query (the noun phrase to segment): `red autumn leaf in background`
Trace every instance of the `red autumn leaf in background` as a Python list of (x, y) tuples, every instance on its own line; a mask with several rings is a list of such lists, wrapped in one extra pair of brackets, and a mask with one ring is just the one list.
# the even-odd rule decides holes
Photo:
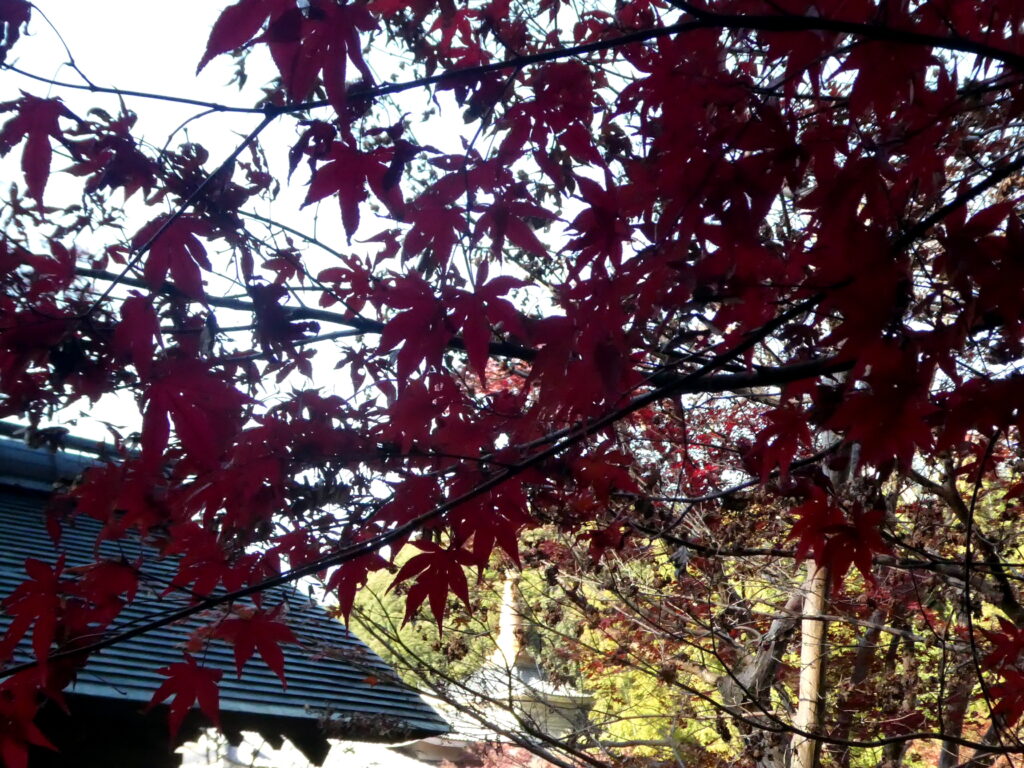
[(984, 631), (984, 635), (993, 645), (993, 649), (984, 657), (983, 662), (987, 669), (998, 669), (1006, 667), (1016, 667), (1021, 660), (1021, 655), (1024, 651), (1024, 627), (1019, 627), (1001, 617), (998, 619), (1001, 631), (997, 632)]

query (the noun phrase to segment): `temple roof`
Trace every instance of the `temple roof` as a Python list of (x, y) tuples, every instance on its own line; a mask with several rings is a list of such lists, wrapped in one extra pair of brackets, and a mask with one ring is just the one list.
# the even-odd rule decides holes
[[(400, 682), (395, 674), (378, 656), (308, 596), (293, 587), (278, 587), (263, 593), (264, 606), (282, 606), (283, 617), (301, 643), (283, 645), (287, 688), (258, 658), (251, 659), (238, 679), (231, 646), (212, 640), (202, 652), (202, 664), (224, 670), (220, 685), (220, 708), (227, 726), (287, 737), (308, 752), (312, 741), (322, 741), (312, 752), (326, 751), (326, 736), (371, 741), (393, 742), (445, 733), (450, 727), (420, 696)], [(78, 472), (97, 460), (85, 454), (53, 453), (0, 437), (0, 597), (11, 593), (25, 578), (24, 560), (34, 558), (52, 563), (63, 553), (68, 567), (94, 562), (99, 524), (92, 519), (76, 518), (64, 528), (58, 548), (53, 544), (44, 526), (44, 511), (53, 483)], [(183, 648), (195, 628), (209, 622), (210, 618), (198, 616), (135, 637), (93, 655), (68, 693), (75, 698), (147, 704), (164, 678), (156, 670), (181, 660)], [(139, 593), (108, 631), (112, 632), (188, 604), (190, 597), (178, 590), (165, 593), (178, 569), (174, 557), (160, 558), (155, 550), (131, 539), (103, 542), (99, 548), (100, 557), (132, 563), (144, 553)], [(17, 650), (14, 662), (30, 659), (27, 646)], [(9, 618), (0, 614), (0, 630), (6, 629)]]

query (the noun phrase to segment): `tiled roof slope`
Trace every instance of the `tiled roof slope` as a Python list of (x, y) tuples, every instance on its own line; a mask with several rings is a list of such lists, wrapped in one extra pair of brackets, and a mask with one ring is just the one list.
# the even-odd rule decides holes
[[(222, 669), (220, 704), (222, 712), (255, 717), (328, 722), (328, 735), (367, 740), (393, 741), (447, 732), (448, 726), (416, 693), (402, 685), (385, 663), (316, 604), (293, 587), (271, 589), (263, 596), (266, 607), (286, 603), (285, 618), (302, 645), (283, 645), (287, 687), (257, 658), (251, 659), (238, 679), (230, 646), (213, 641), (201, 653), (202, 663)], [(38, 490), (47, 479), (42, 467), (56, 474), (81, 468), (89, 459), (72, 455), (57, 457), (0, 438), (0, 596), (8, 594), (24, 579), (24, 559), (31, 557), (54, 563), (57, 553), (44, 528), (43, 509), (47, 496)], [(93, 655), (70, 692), (79, 696), (148, 702), (163, 679), (155, 670), (181, 660), (181, 650), (194, 628), (205, 622), (194, 620), (155, 630)], [(177, 593), (161, 596), (177, 570), (173, 558), (158, 560), (148, 547), (139, 593), (135, 601), (123, 611), (112, 631), (187, 603), (187, 597)], [(98, 524), (86, 518), (64, 528), (60, 548), (68, 566), (93, 562)], [(103, 543), (99, 551), (104, 558), (134, 561), (141, 545), (124, 540)], [(0, 630), (6, 627), (8, 618), (0, 616)]]

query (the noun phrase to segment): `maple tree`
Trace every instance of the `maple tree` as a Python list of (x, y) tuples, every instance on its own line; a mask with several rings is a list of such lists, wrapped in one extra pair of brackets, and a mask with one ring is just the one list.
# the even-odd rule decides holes
[[(1020, 222), (1024, 10), (1016, 0), (629, 0), (619, 3), (239, 0), (213, 25), (198, 72), (230, 57), (238, 75), (238, 104), (99, 87), (69, 61), (80, 81), (56, 82), (19, 68), (16, 57), (38, 15), (27, 0), (0, 2), (0, 54), (8, 71), (44, 81), (1, 106), (0, 153), (17, 163), (19, 177), (4, 203), (0, 263), (0, 414), (50, 438), (79, 403), (137, 409), (134, 435), (115, 434), (120, 458), (87, 471), (59, 504), (103, 523), (105, 538), (139, 534), (181, 560), (172, 588), (192, 590), (195, 605), (126, 630), (116, 627), (118, 609), (134, 596), (137, 574), (108, 562), (71, 574), (37, 561), (3, 607), (15, 618), (1, 650), (29, 642), (35, 661), (7, 665), (0, 688), (2, 757), (14, 767), (45, 737), (31, 724), (36, 706), (63, 686), (92, 653), (186, 615), (223, 607), (303, 576), (322, 575), (346, 611), (370, 574), (411, 553), (395, 572), (412, 618), (423, 605), (438, 623), (494, 556), (520, 564), (523, 533), (550, 526), (586, 549), (589, 564), (644, 555), (649, 541), (670, 542), (700, 574), (717, 573), (718, 600), (750, 614), (749, 598), (724, 586), (767, 558), (806, 561), (847, 623), (845, 641), (857, 645), (839, 715), (793, 721), (772, 686), (799, 620), (803, 596), (796, 570), (773, 583), (776, 618), (748, 617), (770, 641), (738, 646), (706, 704), (740, 724), (744, 759), (774, 766), (793, 741), (824, 745), (849, 764), (851, 750), (881, 749), (893, 765), (916, 743), (940, 743), (944, 765), (1018, 753), (1021, 603), (1014, 521), (1018, 499), (1024, 225)], [(136, 114), (157, 99), (250, 118), (249, 133), (220, 159), (196, 142), (160, 145), (138, 132)], [(879, 626), (942, 638), (943, 662), (908, 653), (921, 693), (874, 718), (862, 688), (872, 679)], [(292, 638), (277, 616), (258, 607), (203, 640), (233, 643), (240, 670), (258, 652), (281, 675), (276, 647)], [(169, 697), (175, 724), (194, 700), (214, 719), (216, 680), (193, 655), (168, 668), (154, 704)], [(95, 108), (70, 109), (60, 89), (85, 91)], [(421, 124), (409, 109), (415, 93), (439, 113)], [(272, 83), (245, 85), (256, 61), (273, 68)], [(287, 148), (260, 139), (287, 128)], [(307, 224), (333, 220), (327, 238)]]

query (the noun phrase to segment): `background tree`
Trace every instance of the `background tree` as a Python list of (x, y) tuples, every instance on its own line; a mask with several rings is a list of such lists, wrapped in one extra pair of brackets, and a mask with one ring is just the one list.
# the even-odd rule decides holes
[[(0, 275), (0, 416), (22, 420), (34, 439), (55, 438), (76, 407), (136, 409), (138, 420), (115, 434), (121, 458), (86, 473), (60, 505), (104, 522), (104, 537), (162, 534), (164, 554), (187, 553), (175, 584), (198, 595), (188, 613), (223, 608), (279, 582), (320, 574), (346, 614), (369, 575), (407, 551), (393, 578), (404, 588), (408, 618), (423, 605), (438, 623), (496, 553), (519, 564), (524, 532), (549, 526), (598, 571), (672, 547), (680, 575), (650, 595), (609, 582), (617, 635), (644, 664), (662, 652), (717, 675), (713, 683), (675, 680), (749, 763), (780, 766), (801, 741), (823, 760), (902, 762), (928, 742), (946, 765), (1019, 753), (1021, 618), (1017, 536), (1021, 330), (1022, 10), (1014, 0), (729, 0), (601, 3), (239, 0), (214, 25), (198, 70), (231, 56), (240, 91), (230, 104), (108, 88), (92, 82), (60, 46), (75, 77), (60, 83), (17, 66), (24, 28), (45, 23), (28, 1), (0, 3), (0, 49), (9, 71), (43, 84), (3, 104), (0, 151), (21, 164), (5, 206)], [(130, 629), (117, 627), (103, 582), (58, 570), (4, 601), (14, 620), (3, 652), (31, 636), (35, 662), (7, 665), (1, 689), (6, 760), (20, 761), (38, 702), (67, 682), (90, 653), (184, 616), (179, 610)], [(209, 111), (250, 120), (243, 140), (218, 154), (194, 141), (140, 135), (134, 111), (161, 100), (195, 106), (189, 136)], [(793, 720), (795, 636), (824, 621), (825, 686), (803, 677), (822, 702)], [(804, 617), (806, 560), (810, 561), (830, 614)]]

